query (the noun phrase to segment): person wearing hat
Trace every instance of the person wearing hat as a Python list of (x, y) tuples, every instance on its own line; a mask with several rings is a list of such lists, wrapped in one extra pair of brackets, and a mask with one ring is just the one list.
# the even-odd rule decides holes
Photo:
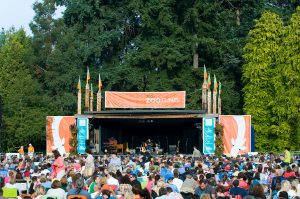
[(28, 155), (31, 159), (33, 157), (34, 153), (34, 148), (31, 143), (30, 145), (29, 143), (28, 151)]
[(24, 154), (24, 149), (22, 145), (18, 151), (19, 155), (20, 153), (20, 158), (23, 158)]

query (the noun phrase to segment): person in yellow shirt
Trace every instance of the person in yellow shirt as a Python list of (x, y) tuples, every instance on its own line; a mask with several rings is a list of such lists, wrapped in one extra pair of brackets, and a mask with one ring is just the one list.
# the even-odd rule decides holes
[(22, 145), (18, 151), (19, 155), (20, 153), (20, 158), (23, 158), (24, 154), (24, 149)]
[(291, 155), (289, 147), (285, 147), (284, 156), (284, 161), (285, 165), (289, 166), (289, 165), (291, 161)]
[(29, 143), (28, 151), (28, 155), (31, 159), (33, 157), (34, 153), (34, 148), (31, 143), (30, 145)]

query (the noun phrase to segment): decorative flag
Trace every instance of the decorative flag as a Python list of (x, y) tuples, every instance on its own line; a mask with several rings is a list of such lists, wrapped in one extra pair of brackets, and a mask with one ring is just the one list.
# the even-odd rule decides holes
[(208, 74), (208, 78), (207, 83), (208, 81), (207, 86), (207, 88), (210, 88), (211, 83), (211, 79), (210, 74)]
[(89, 67), (87, 65), (87, 83), (90, 79)]
[(81, 84), (80, 77), (79, 75), (79, 80), (77, 86), (77, 88), (80, 92), (81, 88)]
[(208, 80), (207, 79), (207, 72), (205, 64), (204, 65), (204, 81)]
[(218, 85), (215, 74), (214, 75), (214, 92), (216, 92), (218, 87)]
[(102, 86), (101, 77), (99, 73), (99, 80), (98, 85), (98, 89), (101, 90)]
[(220, 81), (218, 86), (219, 88), (219, 94), (221, 94), (221, 87), (222, 85)]
[(91, 94), (90, 94), (92, 98), (93, 96), (93, 87), (91, 83), (91, 89), (90, 90)]

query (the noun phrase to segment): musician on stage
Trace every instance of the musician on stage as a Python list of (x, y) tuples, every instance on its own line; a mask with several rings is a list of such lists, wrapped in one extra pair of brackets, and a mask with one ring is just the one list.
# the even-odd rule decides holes
[(152, 147), (153, 143), (152, 143), (151, 139), (148, 139), (146, 142), (146, 150), (151, 153), (152, 151)]

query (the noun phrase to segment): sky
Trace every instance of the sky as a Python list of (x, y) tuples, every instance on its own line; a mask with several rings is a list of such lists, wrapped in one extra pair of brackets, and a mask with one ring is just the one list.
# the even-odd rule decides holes
[[(17, 29), (23, 27), (28, 35), (31, 35), (31, 31), (29, 27), (29, 23), (33, 20), (34, 14), (35, 14), (32, 7), (33, 3), (37, 0), (0, 0), (0, 29), (4, 28), (6, 30), (14, 26)], [(60, 8), (57, 12), (57, 17), (61, 17), (61, 10)]]

